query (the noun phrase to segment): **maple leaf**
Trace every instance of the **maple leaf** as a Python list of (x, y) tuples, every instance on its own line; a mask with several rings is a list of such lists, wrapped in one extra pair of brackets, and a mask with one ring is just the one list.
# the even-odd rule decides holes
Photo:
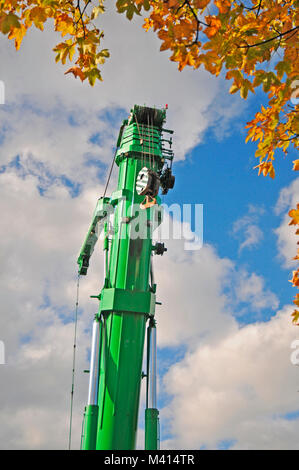
[(45, 10), (45, 8), (38, 6), (36, 6), (32, 8), (29, 13), (29, 18), (34, 24), (38, 29), (43, 30), (44, 28), (44, 24), (48, 18), (48, 16)]
[(298, 310), (294, 310), (294, 311), (291, 316), (293, 317), (293, 318), (292, 322), (296, 325), (299, 326), (299, 312)]
[(298, 225), (299, 223), (299, 204), (297, 204), (297, 209), (294, 209), (290, 210), (288, 214), (292, 219), (289, 223), (289, 225)]
[(7, 14), (3, 12), (0, 17), (0, 29), (3, 34), (8, 34), (11, 30), (20, 28), (20, 24), (19, 19), (14, 13), (10, 12)]
[(296, 171), (298, 171), (299, 169), (299, 159), (298, 159), (294, 161), (293, 160), (294, 167), (293, 165), (293, 170)]
[(194, 7), (202, 10), (210, 3), (210, 0), (194, 0)]
[(27, 29), (24, 25), (25, 24), (20, 24), (20, 27), (13, 28), (11, 29), (9, 34), (8, 35), (8, 39), (14, 39), (15, 41), (15, 46), (16, 50), (19, 50), (23, 39), (26, 33)]
[(55, 17), (55, 30), (61, 32), (61, 35), (64, 36), (68, 34), (72, 34), (74, 31), (74, 23), (72, 17), (65, 13)]
[(208, 26), (204, 31), (208, 38), (211, 38), (217, 34), (221, 26), (221, 20), (214, 15), (212, 16), (206, 16), (206, 18), (205, 18), (208, 25)]
[(181, 0), (168, 0), (168, 4), (169, 8), (178, 8), (181, 2), (179, 1)]
[(297, 271), (293, 271), (293, 276), (291, 280), (290, 281), (293, 285), (299, 287), (299, 270), (295, 270)]
[(72, 73), (75, 77), (75, 78), (79, 77), (80, 78), (82, 82), (86, 79), (86, 76), (84, 72), (78, 67), (72, 67), (66, 71), (65, 74)]
[(104, 13), (105, 10), (103, 4), (98, 5), (100, 6), (95, 6), (92, 11), (91, 16), (91, 18), (92, 20), (98, 17), (98, 15)]
[(227, 0), (215, 0), (215, 4), (219, 10), (219, 12), (224, 14), (228, 12), (231, 6), (231, 1)]

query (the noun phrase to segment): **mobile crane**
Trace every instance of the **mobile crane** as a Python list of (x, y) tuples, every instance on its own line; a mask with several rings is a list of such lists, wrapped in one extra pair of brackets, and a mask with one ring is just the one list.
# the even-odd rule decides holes
[[(99, 311), (93, 321), (88, 400), (84, 415), (81, 440), (81, 448), (85, 450), (126, 450), (135, 448), (141, 383), (142, 377), (146, 378), (145, 441), (145, 450), (159, 449), (159, 412), (157, 408), (156, 379), (156, 323), (155, 319), (156, 291), (152, 260), (153, 255), (162, 255), (167, 250), (162, 242), (153, 243), (152, 234), (162, 221), (161, 199), (158, 194), (160, 188), (163, 195), (174, 186), (172, 138), (173, 131), (163, 128), (167, 110), (135, 105), (129, 116), (121, 125), (114, 160), (119, 169), (117, 190), (109, 197), (104, 196), (98, 200), (89, 229), (78, 258), (79, 275), (86, 275), (92, 253), (99, 236), (103, 237), (104, 263), (104, 285), (99, 295), (93, 296), (99, 300)], [(146, 371), (142, 373), (144, 343), (147, 335)]]

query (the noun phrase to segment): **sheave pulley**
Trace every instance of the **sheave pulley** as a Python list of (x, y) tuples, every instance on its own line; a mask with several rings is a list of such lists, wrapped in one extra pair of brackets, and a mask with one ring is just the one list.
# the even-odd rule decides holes
[(144, 166), (140, 171), (137, 177), (136, 182), (136, 191), (138, 195), (143, 195), (146, 197), (140, 205), (140, 209), (145, 209), (152, 206), (156, 204), (156, 200), (155, 196), (158, 194), (160, 183), (160, 179), (156, 172)]

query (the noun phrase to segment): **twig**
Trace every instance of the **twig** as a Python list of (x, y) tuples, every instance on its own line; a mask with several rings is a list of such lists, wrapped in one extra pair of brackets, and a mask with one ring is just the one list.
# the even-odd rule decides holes
[(192, 43), (184, 45), (187, 47), (191, 47), (193, 45), (198, 43), (199, 31), (199, 26), (200, 24), (205, 26), (208, 27), (209, 27), (209, 25), (199, 19), (197, 15), (191, 5), (189, 0), (184, 0), (183, 4), (178, 8), (177, 7), (176, 13), (178, 13), (180, 9), (184, 8), (184, 6), (188, 6), (187, 7), (196, 21), (197, 25), (196, 29), (196, 33), (194, 41)]
[(245, 45), (247, 46), (238, 46), (238, 48), (249, 48), (254, 47), (265, 44), (274, 40), (278, 38), (282, 39), (281, 38), (281, 37), (292, 32), (297, 32), (295, 31), (299, 29), (299, 26), (297, 26), (283, 33), (279, 33), (278, 35), (261, 42), (254, 44), (251, 45), (247, 44)]

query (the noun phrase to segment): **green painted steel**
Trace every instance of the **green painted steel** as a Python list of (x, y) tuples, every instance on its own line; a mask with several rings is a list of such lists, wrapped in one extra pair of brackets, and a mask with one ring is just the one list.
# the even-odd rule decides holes
[[(134, 153), (120, 159), (118, 191), (127, 190), (127, 199), (118, 199), (115, 207), (114, 226), (115, 233), (111, 245), (109, 269), (109, 287), (101, 292), (100, 311), (104, 316), (104, 336), (99, 384), (99, 419), (97, 435), (97, 449), (115, 450), (119, 449), (124, 450), (135, 448), (142, 367), (145, 330), (147, 315), (154, 313), (155, 295), (149, 291), (149, 274), (152, 246), (150, 226), (146, 226), (147, 239), (131, 239), (130, 234), (131, 227), (130, 223), (123, 223), (123, 219), (132, 217), (132, 204), (140, 204), (144, 198), (136, 194), (135, 187), (137, 175), (145, 163), (138, 154)], [(148, 221), (153, 212), (147, 215)], [(150, 165), (147, 158), (146, 164)]]
[(77, 262), (79, 266), (79, 275), (86, 275), (89, 264), (89, 260), (94, 250), (95, 245), (98, 239), (98, 233), (100, 230), (99, 223), (100, 225), (101, 220), (105, 218), (107, 214), (107, 210), (109, 209), (109, 198), (102, 198), (98, 200), (93, 216), (92, 221), (87, 234), (84, 242), (81, 249)]
[(145, 411), (145, 450), (158, 450), (160, 447), (159, 424), (159, 411), (155, 408), (146, 408)]
[(132, 290), (112, 288), (103, 288), (100, 298), (101, 304), (101, 311), (104, 312), (106, 311), (123, 312), (144, 313), (153, 315), (155, 311), (155, 295), (151, 292), (147, 292)]
[[(94, 429), (94, 414), (85, 413), (83, 448), (95, 448), (99, 450), (127, 450), (135, 448), (146, 323), (148, 319), (154, 315), (156, 302), (155, 287), (149, 285), (151, 256), (154, 249), (152, 242), (152, 229), (161, 223), (162, 218), (159, 206), (160, 200), (157, 196), (155, 205), (145, 210), (140, 209), (140, 205), (145, 199), (136, 193), (136, 181), (139, 171), (145, 166), (159, 175), (166, 160), (173, 158), (164, 154), (162, 143), (162, 126), (165, 119), (166, 110), (135, 106), (128, 119), (124, 122), (120, 131), (115, 161), (119, 167), (118, 186), (108, 201), (106, 197), (99, 201), (92, 223), (78, 259), (79, 269), (86, 275), (90, 255), (97, 239), (95, 226), (107, 212), (113, 212), (113, 237), (110, 232), (110, 222), (104, 221), (104, 243), (106, 270), (104, 286), (98, 297), (100, 301), (99, 316), (102, 322), (102, 337), (99, 356), (98, 403), (97, 430)], [(157, 431), (154, 424), (154, 415), (157, 423), (158, 415), (152, 410), (148, 410), (148, 429), (153, 430), (157, 442)], [(143, 234), (142, 238), (133, 236), (136, 227)], [(138, 228), (136, 224), (136, 206), (142, 218), (138, 218)]]
[(98, 418), (98, 405), (88, 405), (85, 407), (84, 418), (84, 424), (83, 429), (82, 442), (81, 446), (82, 450), (96, 450), (96, 437)]

